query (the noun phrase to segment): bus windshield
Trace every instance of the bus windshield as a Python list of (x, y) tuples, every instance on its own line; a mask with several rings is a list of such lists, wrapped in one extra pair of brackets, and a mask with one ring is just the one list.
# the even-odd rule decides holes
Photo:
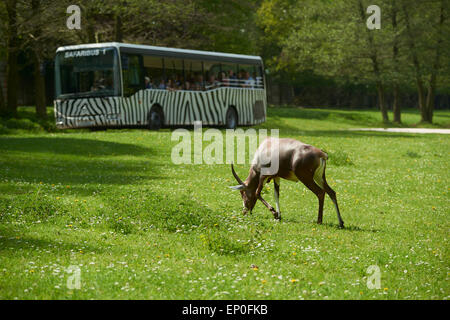
[(97, 49), (87, 49), (59, 52), (56, 57), (55, 69), (56, 83), (56, 98), (81, 97), (120, 96), (120, 82), (117, 50), (114, 48), (99, 48)]

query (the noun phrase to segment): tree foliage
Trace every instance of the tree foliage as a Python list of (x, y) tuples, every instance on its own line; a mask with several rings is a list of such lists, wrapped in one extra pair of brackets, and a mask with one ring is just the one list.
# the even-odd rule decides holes
[[(57, 46), (94, 42), (114, 41), (227, 52), (262, 55), (273, 79), (294, 83), (306, 75), (315, 82), (320, 76), (338, 83), (359, 85), (376, 88), (383, 117), (387, 121), (387, 114), (384, 99), (385, 91), (393, 92), (396, 98), (405, 90), (417, 89), (423, 121), (432, 121), (433, 98), (436, 92), (450, 92), (449, 2), (445, 0), (380, 0), (376, 2), (381, 9), (381, 30), (367, 30), (366, 19), (370, 16), (364, 11), (371, 3), (367, 0), (187, 0), (113, 0), (103, 1), (81, 0), (76, 3), (81, 7), (81, 30), (70, 30), (66, 27), (67, 7), (74, 2), (69, 0), (5, 0), (0, 3), (0, 59), (8, 60), (10, 86), (14, 87), (15, 64), (18, 51), (27, 52), (34, 66), (34, 74), (38, 76), (38, 66), (46, 59), (52, 59)], [(394, 102), (395, 120), (400, 121), (398, 102)], [(14, 110), (14, 88), (7, 104)], [(43, 84), (38, 81), (34, 84), (38, 88)]]
[[(448, 2), (441, 0), (414, 1), (398, 0), (381, 0), (377, 2), (381, 9), (382, 28), (378, 30), (369, 30), (366, 26), (366, 20), (369, 16), (365, 10), (372, 3), (364, 0), (304, 0), (300, 1), (278, 0), (264, 0), (258, 12), (260, 24), (268, 40), (279, 50), (270, 60), (276, 70), (293, 69), (298, 72), (311, 71), (315, 73), (354, 83), (370, 84), (375, 82), (377, 89), (384, 120), (388, 120), (383, 100), (385, 88), (393, 88), (414, 86), (414, 79), (427, 83), (428, 91), (450, 88), (448, 75), (449, 33), (449, 23), (445, 16), (448, 11)], [(433, 102), (432, 96), (428, 105), (420, 103), (421, 109), (432, 108)], [(431, 122), (431, 118), (423, 116), (421, 120)]]

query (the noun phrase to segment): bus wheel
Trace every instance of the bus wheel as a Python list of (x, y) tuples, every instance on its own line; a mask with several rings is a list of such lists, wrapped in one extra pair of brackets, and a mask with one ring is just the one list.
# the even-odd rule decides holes
[(238, 121), (237, 114), (234, 108), (230, 107), (227, 112), (226, 115), (226, 128), (229, 129), (234, 129), (237, 127)]
[(163, 120), (162, 111), (158, 109), (160, 108), (154, 108), (150, 111), (149, 116), (149, 129), (152, 130), (158, 130), (162, 127), (163, 123)]

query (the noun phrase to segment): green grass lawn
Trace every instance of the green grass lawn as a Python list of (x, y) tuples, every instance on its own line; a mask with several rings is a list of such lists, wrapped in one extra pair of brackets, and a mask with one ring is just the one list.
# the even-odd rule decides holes
[[(77, 130), (46, 132), (33, 122), (23, 131), (19, 120), (15, 129), (5, 120), (0, 128), (0, 209), (0, 299), (321, 299), (448, 299), (450, 295), (449, 277), (450, 273), (449, 245), (450, 179), (448, 167), (450, 145), (449, 136), (344, 131), (352, 127), (381, 127), (378, 111), (343, 111), (316, 109), (270, 108), (268, 121), (259, 128), (279, 128), (280, 136), (295, 138), (328, 151), (327, 177), (329, 184), (336, 190), (346, 229), (337, 228), (337, 218), (330, 198), (325, 198), (324, 225), (316, 225), (318, 203), (316, 197), (301, 184), (281, 180), (281, 200), (282, 222), (273, 221), (271, 213), (259, 202), (252, 215), (241, 216), (242, 202), (238, 194), (227, 187), (236, 184), (228, 165), (174, 165), (171, 161), (171, 148), (178, 143), (171, 141), (171, 129), (155, 132), (139, 129), (97, 131)], [(373, 264), (381, 270), (381, 289), (367, 289), (368, 269)], [(66, 284), (71, 275), (68, 271), (69, 266), (78, 266), (81, 273), (81, 289), (69, 289)], [(435, 127), (449, 127), (450, 111), (437, 111)], [(409, 110), (402, 115), (407, 127), (418, 123), (419, 115)], [(264, 189), (264, 198), (273, 205), (273, 184)], [(249, 165), (236, 165), (240, 178), (245, 178)]]

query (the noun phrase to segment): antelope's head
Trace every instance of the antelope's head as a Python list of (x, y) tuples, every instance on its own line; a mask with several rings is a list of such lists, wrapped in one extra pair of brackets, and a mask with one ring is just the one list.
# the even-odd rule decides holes
[(237, 174), (234, 169), (233, 164), (231, 164), (231, 167), (232, 173), (235, 178), (239, 184), (240, 185), (229, 187), (234, 190), (239, 190), (243, 201), (243, 213), (244, 215), (249, 212), (251, 213), (256, 203), (257, 199), (255, 192), (255, 190), (250, 190), (248, 186), (241, 180)]

